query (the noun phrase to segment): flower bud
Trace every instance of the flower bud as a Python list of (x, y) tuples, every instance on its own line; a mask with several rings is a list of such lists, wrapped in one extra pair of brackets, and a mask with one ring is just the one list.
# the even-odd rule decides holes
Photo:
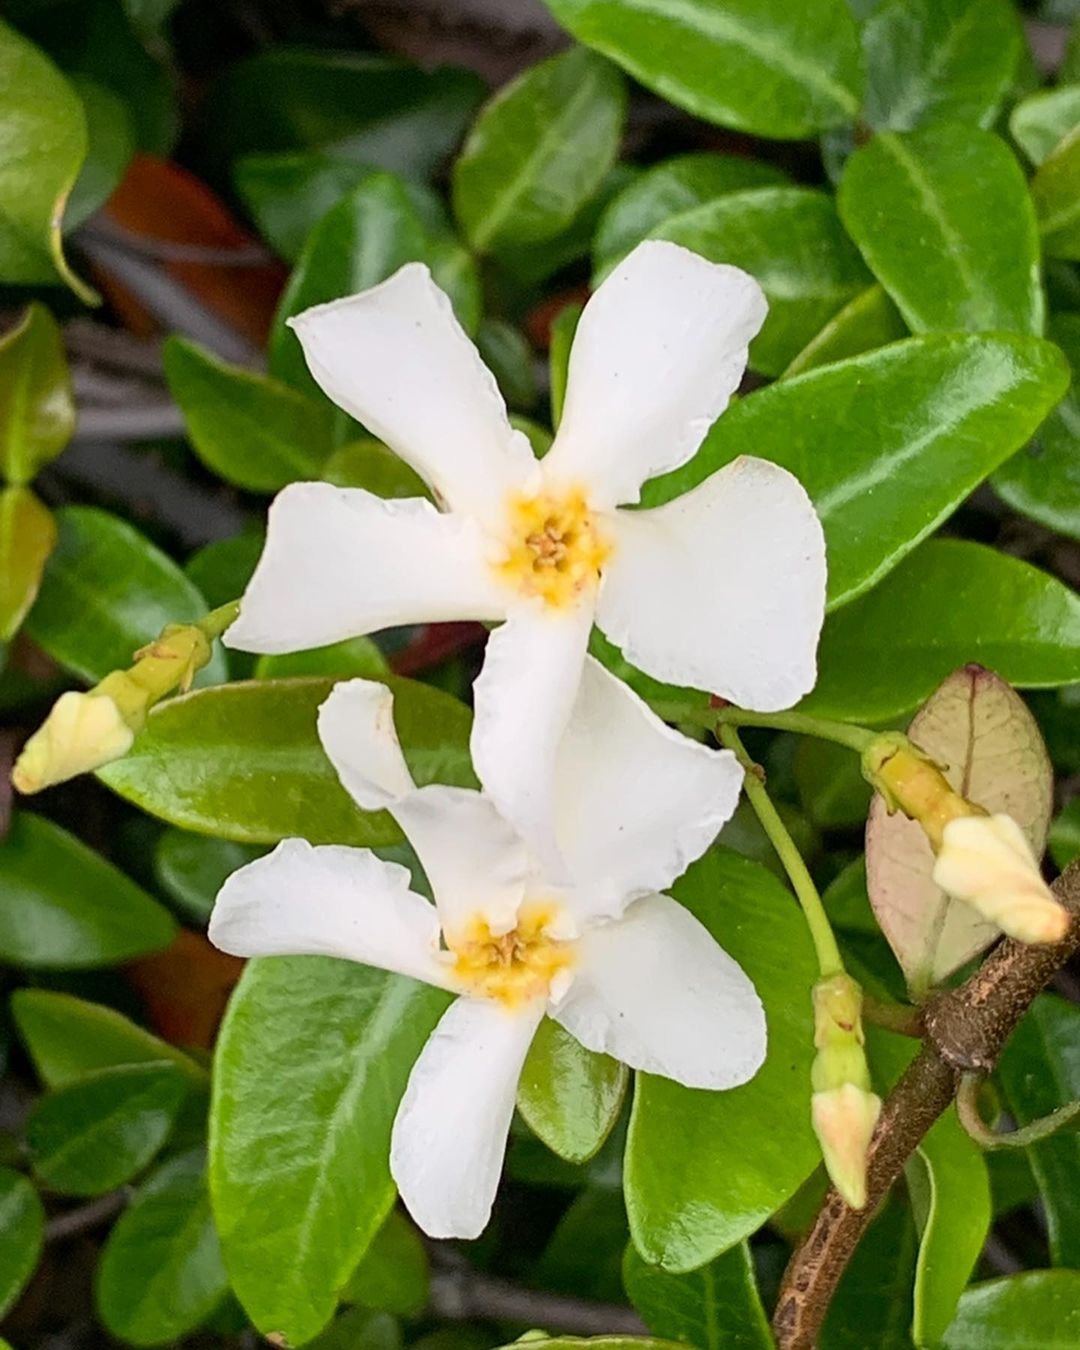
[(1005, 814), (958, 817), (944, 827), (942, 844), (933, 870), (933, 880), (942, 890), (967, 903), (1009, 935), (1026, 943), (1047, 943), (1062, 940), (1069, 926), (1069, 913), (1058, 903), (1043, 879), (1027, 839), (1016, 822)]
[(134, 734), (113, 697), (106, 693), (84, 693), (68, 691), (57, 700), (43, 725), (27, 741), (12, 771), (12, 782), (21, 793), (30, 794), (94, 769), (126, 754), (134, 740)]
[(851, 1082), (813, 1094), (811, 1101), (813, 1127), (819, 1142), (830, 1179), (847, 1204), (855, 1209), (862, 1209), (866, 1203), (866, 1169), (869, 1144), (881, 1110), (881, 1099), (875, 1094)]

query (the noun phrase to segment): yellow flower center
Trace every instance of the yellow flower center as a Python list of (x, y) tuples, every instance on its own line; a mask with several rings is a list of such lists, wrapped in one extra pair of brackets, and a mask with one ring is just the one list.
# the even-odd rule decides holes
[(454, 973), (474, 995), (492, 998), (512, 1007), (547, 994), (555, 976), (573, 966), (575, 943), (554, 938), (548, 933), (558, 913), (552, 904), (523, 905), (515, 929), (506, 934), (494, 935), (484, 918), (475, 917), (461, 936), (456, 937), (451, 946)]
[(610, 552), (610, 544), (604, 537), (583, 493), (576, 490), (562, 497), (546, 495), (513, 499), (510, 508), (509, 546), (506, 557), (498, 564), (500, 573), (526, 595), (539, 597), (552, 606), (573, 604), (581, 594), (596, 584), (600, 569)]

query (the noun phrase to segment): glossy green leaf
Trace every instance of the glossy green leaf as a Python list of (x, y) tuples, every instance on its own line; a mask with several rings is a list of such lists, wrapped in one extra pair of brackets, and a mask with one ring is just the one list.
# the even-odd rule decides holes
[[(296, 835), (314, 842), (373, 846), (398, 842), (402, 835), (388, 814), (360, 812), (340, 784), (317, 739), (315, 714), (334, 686), (331, 678), (236, 683), (171, 699), (154, 709), (128, 756), (101, 769), (98, 774), (116, 793), (157, 817), (180, 827), (246, 843), (272, 843)], [(464, 706), (442, 691), (407, 680), (387, 679), (394, 694), (394, 716), (406, 756), (419, 784), (437, 781), (469, 786), (473, 781), (468, 755), (469, 715)]]
[(326, 400), (310, 399), (290, 386), (259, 373), (226, 363), (188, 340), (173, 335), (164, 345), (164, 363), (169, 389), (184, 415), (189, 437), (200, 459), (223, 480), (248, 491), (273, 493), (293, 481), (317, 479), (333, 448), (333, 413)]
[(115, 1010), (59, 991), (28, 988), (17, 990), (10, 999), (13, 1018), (39, 1077), (48, 1088), (61, 1088), (95, 1071), (124, 1065), (169, 1062), (181, 1069), (194, 1087), (206, 1082), (206, 1072), (186, 1054), (136, 1024)]
[(938, 1120), (923, 1139), (907, 1169), (908, 1186), (921, 1232), (915, 1276), (912, 1334), (917, 1347), (938, 1347), (953, 1317), (985, 1243), (992, 1220), (990, 1183), (982, 1152), (963, 1129), (952, 1110)]
[(880, 133), (850, 158), (839, 189), (838, 206), (846, 228), (912, 330), (1012, 331), (1042, 333), (1044, 304), (1039, 271), (1039, 242), (1033, 207), (1020, 166), (1006, 144), (990, 132), (959, 124), (946, 124), (909, 133)]
[(302, 1344), (330, 1320), (338, 1296), (390, 1207), (394, 1192), (388, 1169), (390, 1129), (411, 1065), (447, 1001), (445, 994), (403, 978), (349, 962), (314, 957), (267, 958), (250, 963), (230, 1004), (216, 1050), (211, 1132), (211, 1186), (215, 1214), (232, 1285), (257, 1327)]
[(472, 72), (446, 67), (427, 73), (396, 59), (345, 51), (306, 50), (275, 46), (232, 66), (213, 91), (206, 114), (214, 143), (224, 159), (255, 151), (322, 150), (333, 156), (413, 176), (425, 176), (439, 167), (457, 143), (485, 88)]
[(869, 126), (902, 131), (936, 120), (990, 126), (1010, 86), (1021, 54), (1023, 36), (1016, 12), (1009, 0), (887, 0), (875, 6), (863, 28), (863, 48), (867, 69), (867, 91), (863, 112)]
[(151, 1346), (179, 1339), (202, 1324), (224, 1297), (229, 1288), (207, 1193), (204, 1150), (196, 1149), (169, 1159), (144, 1182), (108, 1236), (97, 1272), (94, 1298), (100, 1320), (111, 1334), (133, 1346)]
[(111, 964), (166, 947), (174, 936), (175, 926), (167, 911), (112, 865), (73, 836), (43, 817), (21, 812), (14, 817), (10, 831), (0, 846), (0, 960), (35, 968), (73, 969)]
[(262, 855), (264, 848), (194, 834), (170, 826), (162, 832), (154, 851), (154, 874), (158, 884), (185, 916), (199, 924), (206, 924), (219, 889), (231, 873)]
[(655, 230), (708, 202), (732, 192), (785, 183), (785, 175), (771, 164), (741, 157), (702, 152), (683, 155), (665, 160), (644, 172), (613, 198), (604, 211), (597, 226), (592, 248), (595, 278), (601, 276)]
[(1080, 1270), (1038, 1270), (976, 1284), (962, 1297), (957, 1315), (941, 1343), (941, 1350), (1029, 1350), (1073, 1350), (1080, 1341)]
[[(166, 624), (190, 622), (207, 614), (207, 603), (174, 562), (128, 523), (98, 508), (75, 506), (58, 510), (59, 542), (47, 565), (38, 599), (25, 624), (30, 636), (58, 663), (89, 682), (96, 682), (115, 669), (130, 667), (135, 652), (158, 635)], [(213, 683), (226, 677), (224, 659), (218, 648), (196, 683)]]
[(1080, 259), (1080, 126), (1076, 126), (1058, 145), (1038, 169), (1031, 183), (1031, 192), (1042, 236), (1043, 248), (1048, 256), (1075, 260)]
[(0, 1317), (4, 1316), (15, 1303), (37, 1265), (43, 1248), (45, 1217), (44, 1210), (35, 1188), (27, 1178), (8, 1168), (0, 1168)]
[(712, 0), (684, 0), (675, 7), (666, 0), (547, 0), (548, 8), (578, 40), (610, 57), (665, 99), (708, 121), (773, 138), (801, 138), (855, 119), (863, 83), (857, 30), (846, 0), (821, 0), (811, 6), (793, 6), (785, 0), (727, 0), (721, 7)]
[(769, 1350), (774, 1344), (758, 1291), (749, 1250), (745, 1241), (698, 1270), (677, 1275), (645, 1262), (632, 1246), (627, 1248), (623, 1265), (623, 1280), (628, 1297), (652, 1333), (705, 1350)]
[(20, 321), (0, 338), (0, 478), (14, 485), (28, 484), (40, 469), (63, 451), (74, 429), (76, 415), (72, 386), (59, 326), (45, 306), (33, 301)]
[(1038, 429), (1035, 439), (1002, 466), (992, 480), (995, 491), (1012, 507), (1051, 529), (1080, 540), (1080, 387), (1077, 382), (1080, 375), (1080, 314), (1057, 314), (1050, 317), (1049, 334), (1067, 355), (1073, 374), (1073, 384), (1063, 400)]
[(59, 226), (65, 205), (86, 154), (86, 126), (82, 103), (73, 89), (44, 53), (12, 28), (0, 20), (0, 116), (4, 149), (0, 164), (0, 283), (31, 284), (66, 282), (85, 302), (95, 302), (95, 293), (70, 270), (63, 253)]
[(907, 336), (908, 330), (895, 305), (881, 285), (874, 284), (858, 294), (833, 316), (794, 358), (783, 373), (785, 378), (871, 351)]
[(46, 563), (56, 544), (57, 528), (53, 515), (28, 487), (0, 487), (0, 642), (10, 640), (18, 630), (37, 596)]
[[(1008, 1042), (996, 1075), (1011, 1116), (1022, 1126), (1080, 1097), (1080, 1058), (1076, 1055), (1080, 1039), (1080, 1008), (1051, 994), (1041, 994)], [(1051, 1256), (1056, 1265), (1080, 1266), (1080, 1195), (1075, 1180), (1080, 1162), (1080, 1135), (1065, 1131), (1031, 1146), (1027, 1151), (1045, 1209)]]
[(48, 1188), (64, 1194), (90, 1196), (104, 1193), (127, 1181), (146, 1166), (167, 1140), (187, 1089), (187, 1079), (177, 1065), (164, 1061), (103, 1069), (64, 1086), (42, 1099), (33, 1110), (26, 1124), (27, 1143), (37, 1178)]
[[(805, 486), (822, 518), (828, 546), (830, 607), (845, 604), (875, 584), (955, 509), (974, 487), (1026, 441), (1064, 392), (1069, 372), (1058, 350), (1038, 339), (1015, 336), (929, 335), (787, 379), (732, 404), (714, 425), (697, 456), (687, 467), (647, 485), (642, 499), (650, 506), (677, 496), (747, 451), (789, 468)], [(940, 676), (972, 657), (965, 655), (940, 672)]]
[(612, 65), (582, 48), (573, 48), (532, 67), (500, 91), (482, 110), (453, 168), (453, 201), (455, 213), (472, 247), (482, 253), (545, 241), (566, 228), (601, 184), (616, 159), (626, 108), (626, 91), (621, 75)]
[(345, 1300), (367, 1308), (407, 1317), (418, 1316), (427, 1305), (429, 1293), (429, 1264), (426, 1250), (418, 1231), (401, 1211), (394, 1209), (386, 1217), (349, 1280), (343, 1295)]
[(368, 637), (359, 637), (300, 652), (262, 655), (257, 661), (255, 668), (256, 679), (276, 679), (305, 676), (333, 676), (338, 679), (351, 678), (384, 679), (390, 672), (389, 665), (376, 642)]
[(104, 205), (120, 182), (135, 151), (135, 132), (127, 102), (113, 90), (91, 79), (80, 77), (73, 81), (74, 88), (82, 102), (87, 132), (87, 156), (71, 192), (64, 218), (64, 230), (67, 234), (87, 220)]
[(809, 1066), (813, 1050), (809, 999), (816, 969), (806, 927), (788, 890), (767, 869), (720, 848), (708, 854), (676, 883), (672, 893), (694, 913), (751, 978), (764, 1005), (770, 1030), (766, 1064), (747, 1085), (725, 1092), (697, 1092), (658, 1077), (639, 1074), (626, 1152), (625, 1192), (634, 1244), (645, 1259), (676, 1273), (694, 1269), (747, 1237), (799, 1187), (820, 1159), (809, 1123)]
[(817, 1345), (819, 1350), (911, 1350), (912, 1285), (917, 1243), (916, 1232), (909, 1207), (895, 1194), (886, 1200), (856, 1250), (831, 1301)]
[(761, 285), (771, 305), (764, 327), (750, 347), (750, 367), (766, 375), (778, 375), (832, 316), (867, 286), (871, 279), (840, 223), (832, 199), (822, 192), (798, 187), (769, 187), (730, 193), (655, 226), (649, 237), (670, 239), (713, 261), (734, 264), (751, 273)]
[(1080, 124), (1080, 84), (1067, 84), (1055, 89), (1038, 91), (1018, 103), (1010, 113), (1009, 130), (1031, 161), (1037, 165), (1041, 164), (1070, 132)]
[(930, 540), (870, 593), (827, 620), (819, 650), (819, 678), (815, 690), (798, 706), (811, 713), (873, 724), (899, 717), (922, 701), (951, 670), (974, 660), (1020, 688), (1046, 688), (1080, 681), (1080, 599), (1058, 580), (1023, 562), (967, 540)]
[(371, 438), (364, 437), (347, 443), (337, 448), (323, 467), (322, 479), (342, 487), (357, 487), (387, 498), (429, 497), (430, 493), (425, 483), (413, 469), (383, 443)]
[(628, 1078), (626, 1067), (607, 1056), (589, 1051), (551, 1019), (544, 1019), (531, 1045), (518, 1086), (518, 1107), (528, 1126), (559, 1156), (571, 1162), (585, 1162), (598, 1152), (616, 1122), (622, 1103)]

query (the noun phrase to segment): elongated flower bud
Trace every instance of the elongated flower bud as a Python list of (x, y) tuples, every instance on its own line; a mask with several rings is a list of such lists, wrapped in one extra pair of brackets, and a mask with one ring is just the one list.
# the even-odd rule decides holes
[(134, 740), (134, 732), (125, 720), (115, 700), (107, 694), (68, 691), (59, 697), (42, 726), (27, 741), (12, 771), (12, 782), (20, 793), (30, 794), (94, 769), (126, 754)]
[(1009, 815), (957, 817), (944, 827), (942, 844), (933, 871), (934, 882), (948, 893), (964, 901), (1011, 936), (1028, 943), (1050, 943), (1063, 938), (1070, 922), (1067, 911), (1055, 898), (1043, 879), (1024, 833)]

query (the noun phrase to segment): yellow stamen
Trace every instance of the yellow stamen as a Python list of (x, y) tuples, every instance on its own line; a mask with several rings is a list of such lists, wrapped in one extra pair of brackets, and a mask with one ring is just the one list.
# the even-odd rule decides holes
[(492, 998), (512, 1007), (547, 994), (555, 977), (572, 966), (575, 960), (574, 943), (552, 938), (549, 932), (558, 917), (555, 906), (547, 904), (523, 905), (515, 930), (496, 936), (482, 917), (475, 917), (460, 936), (456, 935), (451, 945), (454, 973), (474, 995)]
[(515, 498), (510, 505), (509, 543), (505, 557), (497, 564), (500, 574), (526, 595), (539, 597), (552, 606), (573, 604), (582, 593), (596, 585), (600, 569), (611, 550), (582, 492), (575, 490), (562, 497), (543, 495), (530, 498)]

